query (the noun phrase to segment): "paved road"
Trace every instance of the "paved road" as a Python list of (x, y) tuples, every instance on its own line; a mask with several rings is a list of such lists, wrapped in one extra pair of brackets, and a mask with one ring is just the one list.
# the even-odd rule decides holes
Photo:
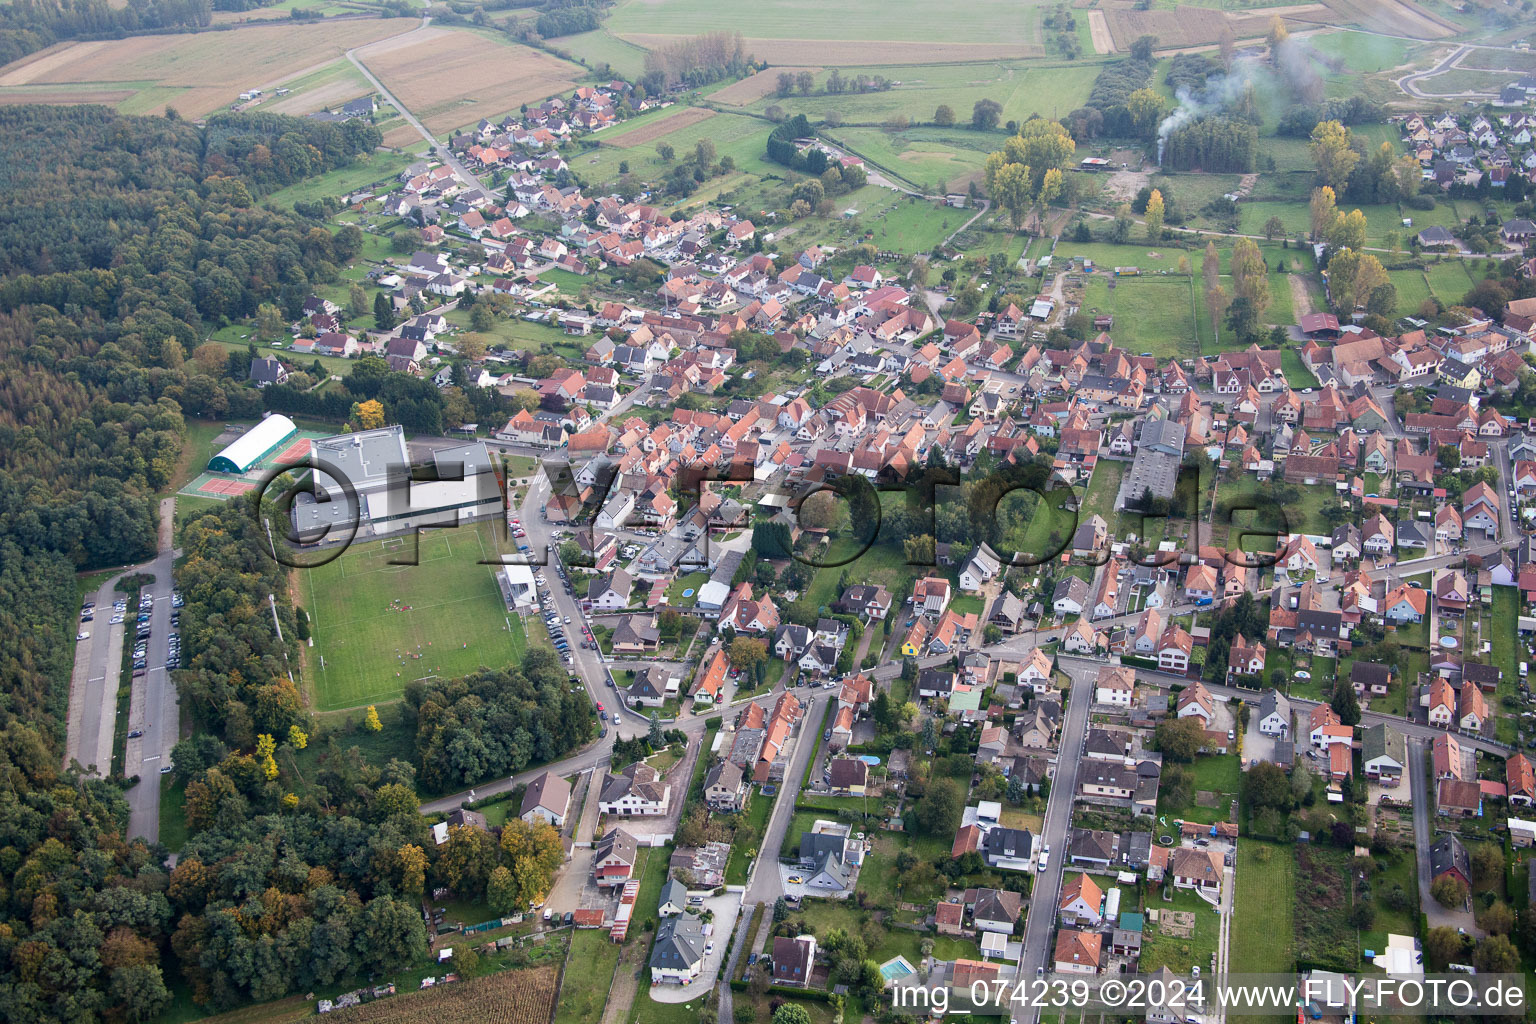
[(1434, 796), (1428, 791), (1429, 781), (1426, 772), (1426, 749), (1424, 739), (1410, 737), (1407, 747), (1408, 764), (1406, 768), (1409, 777), (1413, 810), (1414, 842), (1417, 865), (1420, 902), (1430, 927), (1442, 927), (1462, 928), (1480, 938), (1483, 934), (1470, 911), (1447, 909), (1430, 896), (1432, 876), (1430, 862), (1430, 848), (1434, 840), (1431, 819)]
[[(824, 717), (835, 698), (818, 699), (813, 694), (805, 699), (812, 701), (800, 728), (795, 750), (765, 831), (747, 888), (741, 897), (742, 911), (726, 962), (723, 979), (728, 983), (719, 986), (719, 1020), (733, 1020), (733, 997), (728, 980), (739, 975), (746, 948), (755, 938), (746, 926), (751, 917), (751, 909), (761, 902), (769, 910), (783, 893), (782, 875), (777, 857), (794, 812), (794, 804), (808, 760), (817, 755), (823, 743)], [(765, 917), (764, 926), (771, 922)]]
[(126, 793), (130, 808), (129, 838), (159, 839), (160, 770), (170, 764), (170, 752), (180, 737), (178, 694), (165, 664), (168, 654), (176, 553), (173, 548), (175, 498), (161, 501), (160, 554), (147, 570), (155, 575), (155, 583), (143, 592), (153, 595), (150, 624), (152, 632), (148, 645), (148, 672), (134, 682), (128, 721), (129, 730), (142, 730), (144, 736), (127, 740), (124, 767), (126, 777), (139, 776), (140, 782)]
[[(1093, 683), (1100, 665), (1075, 658), (1073, 663), (1063, 666), (1071, 681), (1055, 772), (1052, 780), (1040, 837), (1043, 849), (1049, 849), (1047, 868), (1035, 876), (1025, 927), (1022, 956), (1018, 966), (1018, 979), (1033, 979), (1038, 969), (1049, 966), (1051, 949), (1050, 938), (1055, 921), (1062, 881), (1068, 834), (1083, 745), (1086, 737)], [(1032, 1010), (1027, 1020), (1038, 1019), (1038, 1013)]]
[(1434, 101), (1467, 96), (1487, 96), (1493, 94), (1486, 91), (1468, 91), (1439, 94), (1423, 92), (1418, 86), (1418, 82), (1440, 74), (1451, 69), (1465, 56), (1471, 52), (1471, 47), (1461, 45), (1436, 64), (1426, 71), (1410, 73), (1396, 80), (1395, 84), (1406, 93), (1415, 98)]
[[(1400, 731), (1411, 741), (1416, 740), (1428, 742), (1437, 736), (1446, 734), (1447, 730), (1421, 723), (1414, 722), (1404, 717), (1366, 710), (1362, 712), (1361, 725), (1389, 724)], [(1469, 747), (1503, 758), (1510, 754), (1512, 748), (1502, 743), (1461, 733), (1455, 733), (1460, 746)], [(1260, 692), (1219, 683), (1205, 682), (1205, 686), (1212, 694), (1238, 700), (1257, 700)], [(1154, 682), (1165, 684), (1190, 682), (1187, 677), (1138, 667), (1135, 671), (1138, 678), (1146, 678)], [(1091, 665), (1096, 669), (1110, 662), (1064, 654), (1058, 654), (1058, 663), (1065, 670), (1074, 665)], [(1301, 697), (1292, 696), (1289, 701), (1298, 715), (1304, 715), (1321, 702)]]

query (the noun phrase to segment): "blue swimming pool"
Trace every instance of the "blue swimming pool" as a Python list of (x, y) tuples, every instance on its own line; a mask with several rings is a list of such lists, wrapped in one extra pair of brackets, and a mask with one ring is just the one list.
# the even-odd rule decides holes
[(881, 965), (879, 969), (882, 976), (888, 983), (916, 973), (915, 968), (902, 956), (898, 955)]

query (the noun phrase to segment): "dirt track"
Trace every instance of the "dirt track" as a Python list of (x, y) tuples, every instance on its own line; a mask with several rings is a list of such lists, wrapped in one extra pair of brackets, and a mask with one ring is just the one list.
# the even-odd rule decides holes
[(1100, 54), (1108, 54), (1114, 51), (1113, 39), (1110, 32), (1104, 12), (1096, 10), (1088, 12), (1087, 17), (1091, 38), (1095, 53)]

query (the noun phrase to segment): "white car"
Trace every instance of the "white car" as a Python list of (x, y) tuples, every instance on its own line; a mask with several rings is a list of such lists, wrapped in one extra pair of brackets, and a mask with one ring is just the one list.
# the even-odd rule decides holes
[(77, 641), (83, 641), (89, 639), (91, 635), (89, 631), (82, 631), (77, 634)]

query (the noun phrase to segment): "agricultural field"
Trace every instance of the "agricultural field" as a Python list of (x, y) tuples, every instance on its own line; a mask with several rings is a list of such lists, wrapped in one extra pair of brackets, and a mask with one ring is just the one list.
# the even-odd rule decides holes
[(952, 8), (932, 0), (858, 0), (817, 7), (810, 18), (804, 5), (788, 0), (770, 0), (749, 6), (712, 4), (705, 0), (627, 0), (615, 6), (605, 27), (618, 37), (649, 46), (659, 37), (690, 36), (709, 31), (741, 32), (749, 54), (772, 63), (825, 63), (822, 52), (840, 52), (844, 61), (861, 51), (901, 63), (998, 56), (1039, 54), (1041, 3), (1014, 3), (1007, 0), (979, 0), (966, 8), (964, 17), (954, 17)]
[(407, 33), (415, 24), (407, 19), (369, 19), (306, 24), (286, 23), (241, 28), (237, 31), (147, 36), (64, 44), (46, 49), (0, 70), (0, 103), (54, 103), (105, 102), (127, 113), (158, 113), (168, 104), (187, 117), (203, 116), (235, 103), (241, 92), (258, 87), (268, 91), (314, 74), (334, 64), (348, 49)]
[(1371, 32), (1377, 32), (1384, 35), (1426, 40), (1438, 40), (1457, 34), (1462, 29), (1454, 23), (1409, 0), (1325, 0), (1326, 9), (1320, 12), (1303, 14), (1300, 19), (1328, 25), (1352, 24)]
[(430, 27), (369, 47), (358, 55), (368, 67), (430, 131), (441, 135), (484, 118), (495, 118), (556, 93), (567, 92), (584, 73), (580, 67), (490, 33), (471, 30)]
[[(310, 615), (315, 646), (307, 650), (315, 709), (329, 711), (396, 699), (410, 680), (432, 676), (457, 677), (483, 666), (495, 668), (518, 662), (527, 644), (520, 619), (507, 613), (491, 565), (478, 564), (495, 553), (495, 534), (489, 523), (469, 528), (422, 532), (415, 553), (408, 538), (358, 544), (327, 565), (298, 572), (298, 601)], [(416, 564), (391, 564), (415, 558)]]
[[(665, 112), (662, 116), (645, 119), (644, 123), (636, 126), (625, 125), (617, 131), (610, 129), (603, 134), (602, 141), (606, 144), (626, 149), (651, 144), (670, 135), (695, 127), (715, 116), (714, 112), (705, 108), (688, 107), (680, 110)], [(699, 138), (709, 137), (708, 130), (700, 130)]]
[(425, 1019), (453, 1021), (472, 1020), (486, 1024), (545, 1024), (551, 1019), (559, 977), (559, 968), (545, 967), (503, 971), (484, 977), (381, 999), (345, 1011), (346, 1018), (365, 1024), (407, 1024)]
[[(375, 90), (357, 67), (343, 58), (316, 72), (291, 81), (285, 85), (290, 94), (264, 102), (260, 109), (266, 112), (299, 115), (338, 107), (353, 99), (373, 94)], [(389, 115), (381, 111), (379, 121)]]
[(1268, 32), (1272, 18), (1278, 14), (1283, 15), (1292, 29), (1306, 26), (1293, 15), (1327, 13), (1323, 4), (1306, 4), (1291, 8), (1273, 8), (1241, 13), (1215, 13), (1209, 10), (1190, 7), (1179, 7), (1148, 10), (1133, 10), (1126, 8), (1107, 9), (1103, 14), (1117, 51), (1124, 52), (1142, 35), (1155, 36), (1159, 49), (1177, 49), (1207, 45), (1217, 42), (1224, 24), (1231, 28), (1234, 38), (1239, 40), (1261, 38)]

